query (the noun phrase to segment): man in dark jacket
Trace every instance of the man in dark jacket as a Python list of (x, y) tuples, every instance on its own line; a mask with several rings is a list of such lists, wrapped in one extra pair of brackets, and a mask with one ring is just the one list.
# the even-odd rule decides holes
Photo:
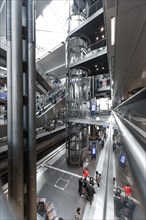
[(83, 178), (81, 178), (83, 177), (79, 178), (79, 187), (78, 191), (80, 196), (82, 196), (82, 192), (83, 184)]
[(87, 199), (90, 203), (91, 206), (92, 204), (92, 202), (94, 197), (95, 191), (94, 187), (90, 184), (88, 184), (86, 189), (87, 195)]

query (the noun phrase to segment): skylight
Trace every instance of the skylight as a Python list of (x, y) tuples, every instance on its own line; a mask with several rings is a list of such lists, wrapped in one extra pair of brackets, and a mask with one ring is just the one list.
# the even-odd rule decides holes
[(36, 59), (40, 59), (49, 53), (50, 53), (54, 50), (61, 45), (61, 43), (65, 41), (67, 36), (68, 19), (69, 15), (69, 0), (53, 0), (44, 10), (42, 14), (43, 15), (40, 15), (36, 21)]

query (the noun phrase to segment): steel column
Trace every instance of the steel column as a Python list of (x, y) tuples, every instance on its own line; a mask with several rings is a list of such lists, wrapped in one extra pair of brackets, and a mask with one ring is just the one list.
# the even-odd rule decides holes
[[(93, 80), (95, 80), (94, 76), (91, 76), (91, 99), (95, 97), (95, 81)], [(96, 132), (95, 125), (90, 125), (91, 132), (90, 136), (91, 134), (91, 137), (95, 137), (96, 136)]]
[(27, 194), (28, 188), (29, 175), (28, 170), (28, 70), (27, 66), (28, 58), (27, 39), (27, 19), (28, 15), (27, 10), (27, 1), (23, 0), (22, 5), (22, 19), (23, 33), (23, 37), (22, 41), (23, 45), (23, 96), (25, 101), (23, 103), (23, 123), (24, 135), (23, 139), (24, 145), (24, 153), (23, 157), (24, 163), (23, 171), (24, 175), (24, 190), (25, 188), (24, 197), (24, 213), (25, 219), (28, 219), (28, 209), (29, 211), (28, 202), (28, 192)]
[(95, 87), (94, 76), (92, 76), (91, 79), (91, 98), (94, 98), (95, 96)]
[(29, 178), (28, 185), (28, 192), (27, 190), (28, 196), (28, 208), (29, 206), (28, 215), (28, 220), (31, 219), (36, 219), (36, 131), (35, 133), (36, 127), (36, 121), (35, 114), (36, 110), (35, 93), (36, 72), (35, 63), (35, 1), (33, 0), (28, 0), (28, 29), (28, 114), (29, 112), (28, 119), (28, 169), (28, 180)]
[(7, 131), (8, 149), (8, 193), (9, 199), (12, 199), (13, 191), (13, 163), (12, 144), (12, 59), (11, 61), (12, 57), (11, 50), (12, 50), (11, 46), (11, 0), (7, 0), (6, 3), (6, 18), (7, 30), (6, 34), (7, 42), (7, 92), (8, 95), (7, 100)]
[(20, 216), (22, 220), (24, 215), (23, 188), (23, 119), (22, 121), (23, 117), (22, 113), (23, 109), (22, 107), (23, 105), (23, 101), (22, 86), (23, 88), (22, 79), (22, 0), (17, 0), (13, 1), (13, 0), (11, 2), (11, 15), (12, 45), (12, 102), (13, 100), (12, 107), (12, 140), (13, 162), (13, 200), (15, 204), (17, 211)]

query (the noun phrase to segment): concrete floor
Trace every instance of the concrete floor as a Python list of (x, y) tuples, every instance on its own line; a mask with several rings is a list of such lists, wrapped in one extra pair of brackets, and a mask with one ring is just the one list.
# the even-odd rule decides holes
[(140, 208), (138, 197), (135, 189), (136, 187), (129, 168), (128, 163), (125, 170), (121, 169), (119, 166), (119, 157), (120, 149), (117, 149), (114, 153), (112, 150), (112, 144), (111, 139), (108, 139), (105, 144), (105, 146), (102, 150), (98, 149), (96, 159), (92, 159), (88, 166), (87, 166), (91, 176), (94, 176), (96, 170), (102, 173), (101, 186), (99, 190), (96, 187), (96, 192), (92, 206), (91, 207), (85, 198), (81, 198), (78, 193), (78, 179), (82, 176), (83, 172), (83, 167), (69, 167), (66, 162), (65, 151), (59, 154), (54, 158), (42, 164), (37, 172), (37, 193), (39, 198), (46, 198), (46, 201), (50, 201), (53, 202), (58, 219), (60, 216), (65, 220), (71, 220), (75, 218), (75, 214), (77, 207), (81, 207), (83, 218), (85, 220), (90, 220), (96, 219), (100, 220), (100, 214), (101, 199), (103, 195), (103, 189), (105, 185), (105, 168), (107, 161), (107, 156), (109, 147), (110, 148), (112, 160), (113, 161), (110, 165), (109, 169), (111, 170), (113, 166), (113, 175), (109, 177), (108, 184), (108, 188), (110, 192), (108, 199), (110, 207), (110, 213), (108, 213), (110, 220), (117, 219), (114, 214), (113, 191), (113, 176), (117, 178), (116, 179), (116, 186), (123, 187), (127, 182), (132, 183), (132, 189), (133, 193), (132, 195), (136, 200), (136, 207), (133, 216), (133, 220), (145, 220)]

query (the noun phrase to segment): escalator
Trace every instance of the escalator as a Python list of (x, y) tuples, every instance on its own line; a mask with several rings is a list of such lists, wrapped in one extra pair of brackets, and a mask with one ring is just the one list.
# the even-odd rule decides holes
[[(37, 100), (36, 101), (36, 129), (42, 127), (46, 127), (44, 126), (48, 125), (49, 121), (54, 119), (55, 115), (57, 115), (62, 108), (64, 108), (65, 104), (65, 90), (63, 87), (54, 92), (52, 92), (48, 95), (47, 96), (45, 95), (41, 96), (41, 98)], [(0, 139), (2, 139), (7, 136), (7, 125), (6, 123), (4, 124), (0, 124)]]

